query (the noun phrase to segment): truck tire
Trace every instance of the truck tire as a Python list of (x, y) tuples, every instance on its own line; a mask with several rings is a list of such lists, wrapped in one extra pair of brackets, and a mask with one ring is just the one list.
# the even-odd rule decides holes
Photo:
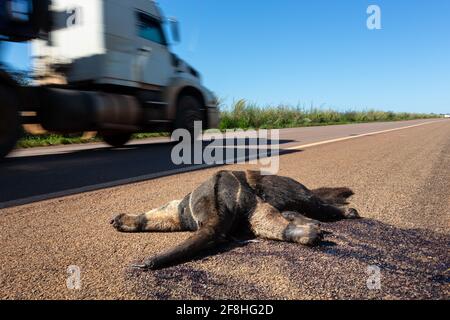
[(18, 100), (12, 92), (12, 89), (5, 87), (0, 85), (0, 159), (2, 159), (12, 151), (20, 137), (21, 130), (21, 126), (20, 119), (18, 112)]
[(176, 118), (174, 125), (174, 129), (184, 129), (188, 131), (194, 139), (198, 139), (198, 133), (195, 137), (194, 132), (194, 124), (197, 120), (203, 123), (204, 119), (204, 113), (202, 110), (202, 105), (200, 101), (195, 97), (188, 95), (181, 97), (178, 102)]
[(111, 146), (117, 148), (121, 147), (127, 144), (130, 140), (133, 134), (129, 133), (117, 132), (119, 133), (102, 133), (101, 135), (104, 141)]

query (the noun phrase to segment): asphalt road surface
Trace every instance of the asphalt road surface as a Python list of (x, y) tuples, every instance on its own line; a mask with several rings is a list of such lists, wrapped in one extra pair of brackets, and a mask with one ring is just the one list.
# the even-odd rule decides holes
[[(378, 299), (449, 299), (450, 254), (450, 120), (406, 122), (282, 130), (280, 146), (287, 151), (280, 158), (280, 174), (294, 178), (311, 188), (349, 186), (356, 192), (351, 201), (365, 219), (354, 221), (344, 221), (322, 226), (328, 233), (322, 245), (313, 248), (287, 243), (262, 240), (245, 245), (232, 244), (189, 263), (159, 271), (145, 273), (132, 270), (127, 266), (175, 245), (188, 237), (188, 233), (148, 234), (121, 234), (113, 230), (107, 221), (117, 213), (140, 213), (182, 197), (219, 169), (245, 170), (254, 166), (238, 164), (174, 174), (167, 157), (170, 145), (162, 143), (147, 146), (140, 144), (118, 150), (97, 146), (63, 148), (19, 152), (0, 166), (1, 202), (8, 203), (8, 208), (0, 209), (0, 299), (172, 299), (192, 298), (201, 299), (221, 298), (244, 299), (334, 299), (339, 298)], [(91, 186), (100, 187), (132, 177), (141, 178), (118, 186), (18, 206), (12, 201), (37, 196)], [(68, 266), (77, 266), (81, 272), (80, 290), (72, 290), (67, 288)], [(368, 286), (374, 278), (378, 269), (380, 289)], [(310, 144), (338, 138), (349, 139), (316, 146)], [(151, 174), (166, 171), (163, 177), (148, 180)], [(406, 129), (374, 134), (366, 134), (400, 127)]]
[[(123, 148), (113, 149), (99, 143), (84, 145), (62, 146), (16, 150), (7, 160), (0, 164), (0, 209), (41, 200), (89, 191), (146, 180), (181, 172), (201, 169), (207, 167), (204, 163), (196, 165), (175, 165), (171, 160), (171, 151), (175, 144), (171, 143), (168, 139), (160, 139), (138, 140)], [(280, 149), (285, 153), (297, 151), (296, 147), (338, 139), (352, 138), (365, 134), (425, 124), (431, 120), (358, 124), (336, 126), (287, 129), (280, 131), (279, 141)], [(236, 135), (236, 139), (230, 143), (250, 143)], [(208, 142), (204, 142), (203, 149), (208, 146)], [(222, 144), (228, 143), (229, 139)]]

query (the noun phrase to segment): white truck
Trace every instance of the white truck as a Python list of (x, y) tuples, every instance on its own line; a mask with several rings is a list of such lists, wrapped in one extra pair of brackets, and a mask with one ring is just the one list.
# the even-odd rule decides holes
[(0, 70), (0, 157), (7, 155), (16, 144), (23, 124), (38, 124), (49, 132), (70, 133), (96, 131), (112, 146), (118, 147), (127, 143), (133, 133), (142, 132), (168, 131), (183, 128), (193, 132), (194, 121), (202, 121), (204, 129), (217, 127), (219, 120), (217, 100), (213, 93), (203, 86), (199, 72), (171, 52), (165, 30), (171, 28), (173, 40), (178, 41), (178, 25), (175, 20), (169, 21), (164, 18), (157, 4), (150, 0), (0, 0), (0, 40), (19, 41), (31, 40), (34, 65), (33, 85), (21, 86), (4, 70)]

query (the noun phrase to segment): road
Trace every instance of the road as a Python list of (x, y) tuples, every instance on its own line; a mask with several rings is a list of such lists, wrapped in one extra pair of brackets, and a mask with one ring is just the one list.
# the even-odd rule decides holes
[[(153, 139), (136, 141), (124, 148), (112, 149), (103, 144), (99, 143), (84, 145), (50, 147), (17, 150), (4, 162), (0, 164), (0, 209), (7, 207), (58, 197), (151, 179), (176, 173), (205, 168), (207, 165), (185, 165), (175, 166), (171, 160), (171, 151), (174, 145), (167, 139)], [(338, 139), (355, 137), (364, 134), (419, 125), (430, 122), (430, 119), (413, 121), (358, 124), (336, 126), (287, 129), (280, 131), (280, 148), (286, 152), (291, 148)], [(208, 145), (205, 141), (204, 148)]]
[[(138, 144), (121, 150), (113, 150), (97, 146), (81, 151), (34, 151), (38, 155), (16, 154), (0, 168), (2, 203), (9, 202), (8, 208), (0, 209), (0, 299), (177, 299), (181, 298), (286, 299), (401, 299), (430, 298), (449, 299), (450, 190), (450, 121), (438, 120), (431, 123), (424, 121), (282, 130), (280, 146), (288, 151), (280, 157), (280, 174), (294, 178), (311, 188), (326, 186), (349, 186), (356, 192), (351, 202), (364, 218), (357, 221), (345, 221), (322, 226), (329, 232), (323, 244), (315, 248), (264, 240), (240, 246), (231, 245), (201, 259), (164, 270), (145, 273), (130, 270), (129, 265), (177, 244), (188, 237), (188, 233), (158, 234), (119, 234), (107, 222), (116, 213), (139, 213), (183, 196), (219, 169), (245, 170), (254, 166), (238, 164), (170, 174), (171, 164), (161, 153), (172, 146), (160, 143), (148, 146)], [(87, 186), (98, 186), (131, 177), (141, 177), (166, 170), (164, 176), (92, 191), (16, 206), (11, 201)], [(67, 266), (77, 265), (81, 271), (81, 290), (67, 290)], [(368, 290), (369, 269), (379, 268), (381, 276), (381, 290)], [(405, 129), (373, 134), (364, 134), (399, 128)], [(328, 144), (316, 144), (330, 140)]]

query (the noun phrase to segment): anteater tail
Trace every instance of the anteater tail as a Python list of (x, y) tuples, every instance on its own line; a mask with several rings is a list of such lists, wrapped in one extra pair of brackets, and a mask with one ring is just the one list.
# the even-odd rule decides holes
[(147, 261), (145, 265), (136, 267), (155, 270), (168, 267), (188, 261), (198, 255), (203, 250), (213, 247), (218, 241), (220, 237), (214, 228), (202, 228), (184, 242), (172, 249)]
[(325, 202), (332, 205), (346, 205), (348, 204), (347, 199), (355, 194), (354, 193), (350, 188), (342, 187), (344, 188), (321, 188), (313, 190), (312, 189), (313, 194), (321, 199)]

